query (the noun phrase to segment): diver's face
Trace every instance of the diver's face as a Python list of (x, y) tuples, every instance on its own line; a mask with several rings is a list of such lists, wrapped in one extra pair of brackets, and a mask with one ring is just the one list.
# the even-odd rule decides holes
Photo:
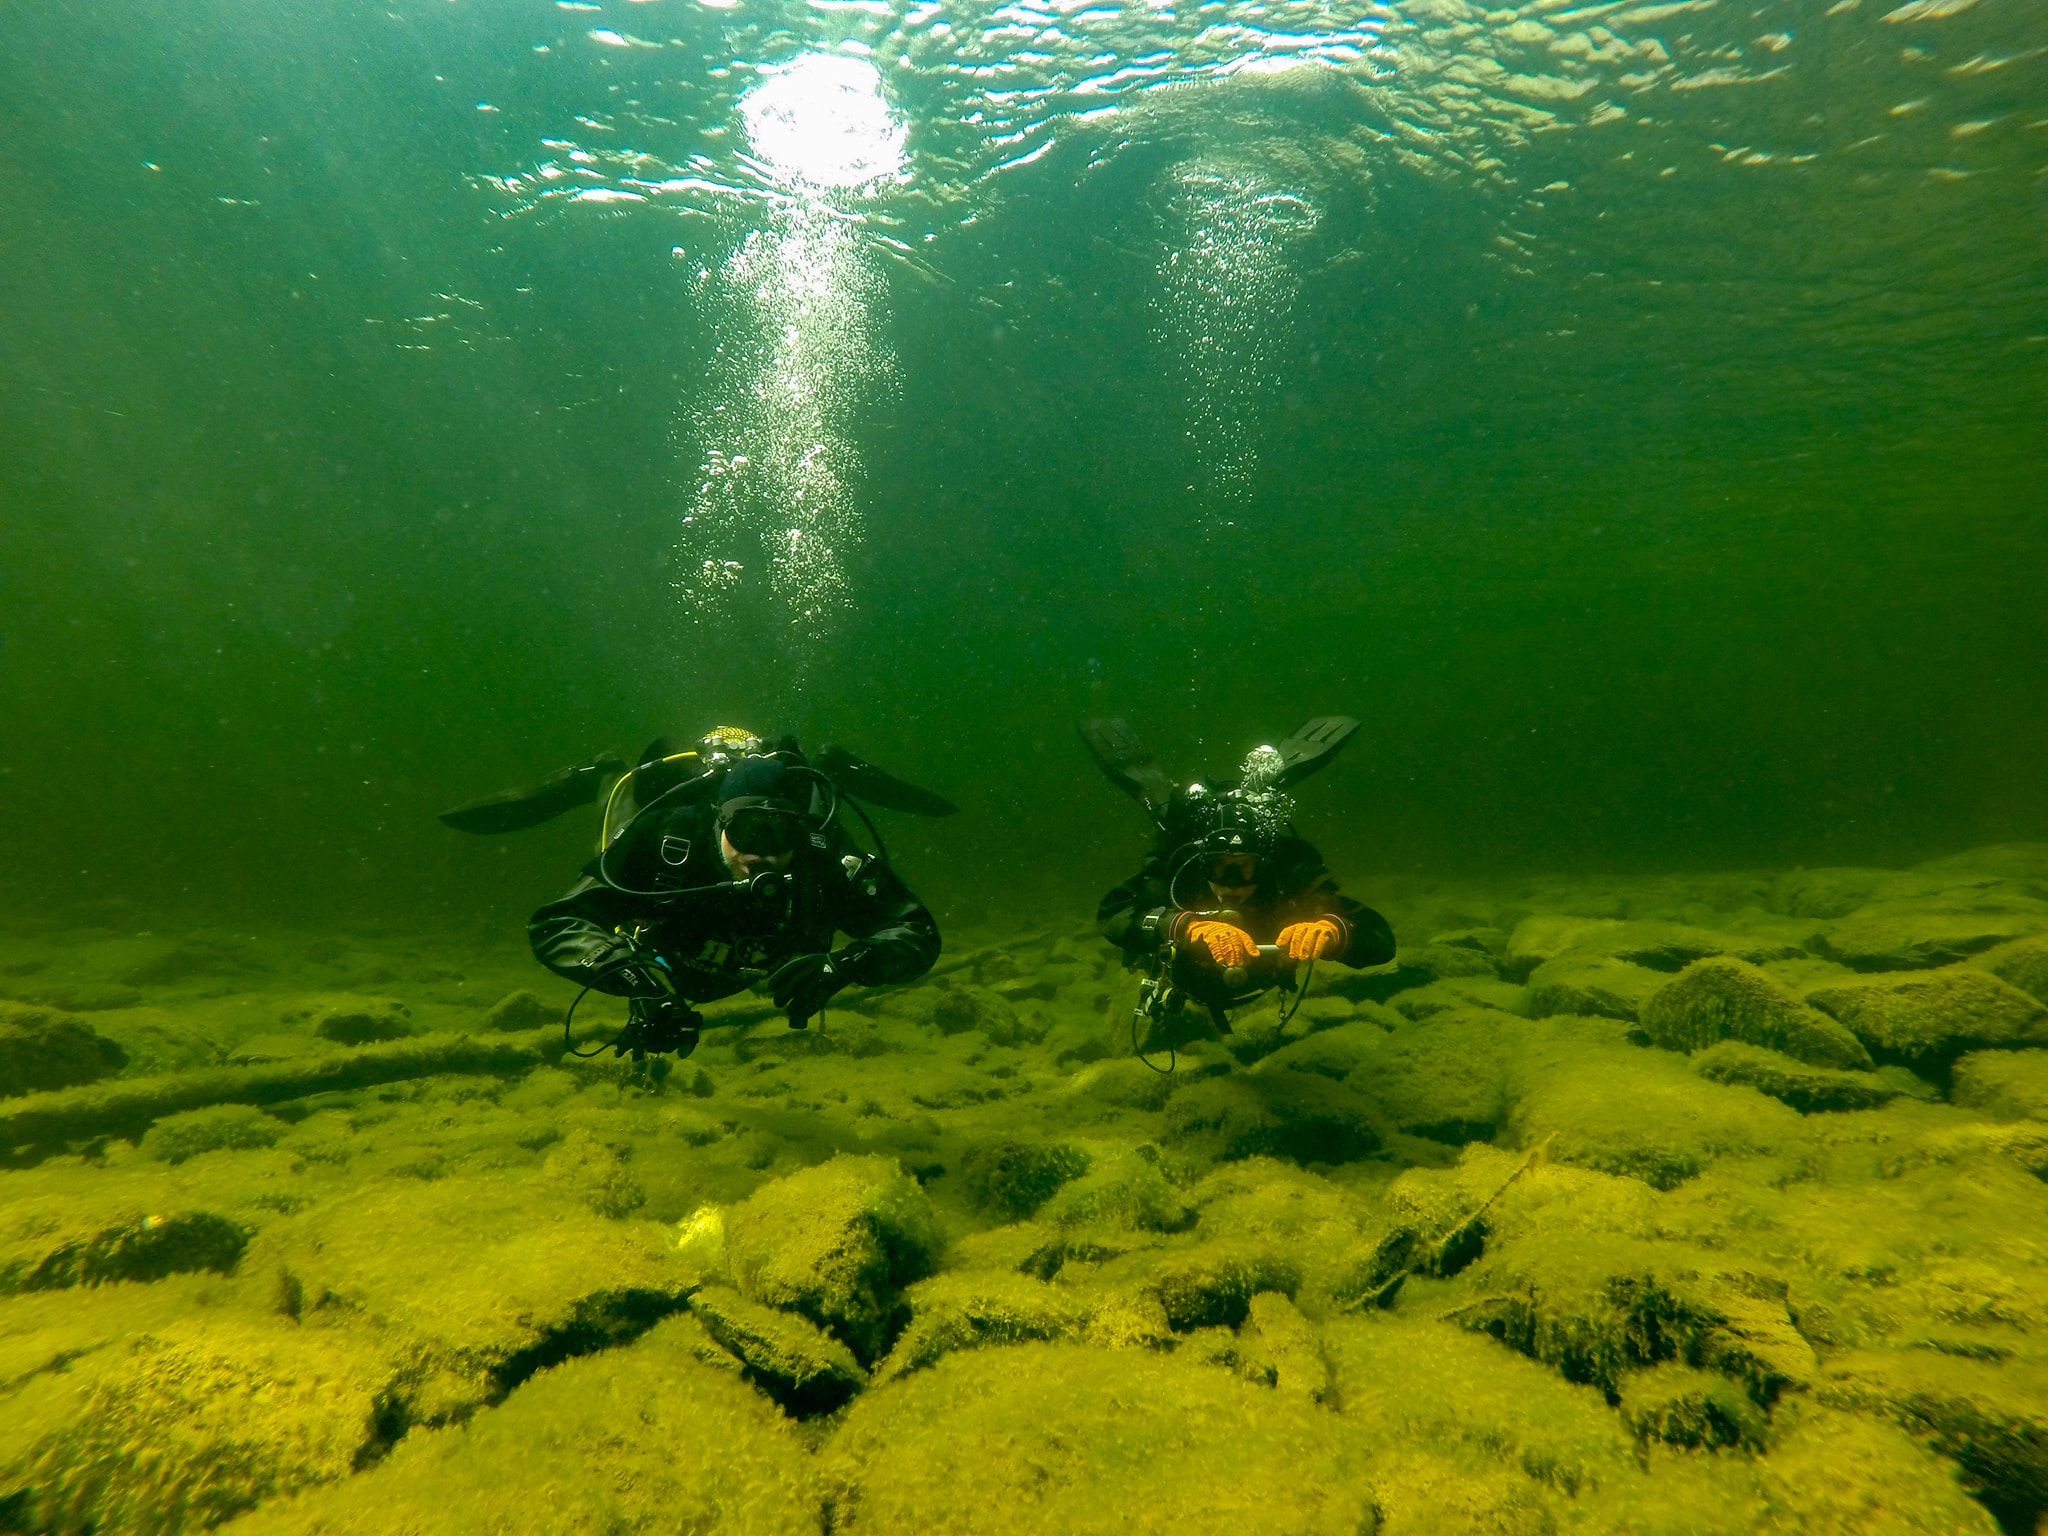
[(1224, 906), (1238, 906), (1249, 900), (1256, 888), (1258, 876), (1258, 859), (1254, 855), (1239, 853), (1219, 855), (1211, 861), (1208, 871), (1208, 880), (1211, 891)]
[(792, 860), (798, 828), (793, 818), (757, 811), (742, 811), (720, 830), (722, 859), (735, 879), (750, 880), (764, 872), (784, 870)]

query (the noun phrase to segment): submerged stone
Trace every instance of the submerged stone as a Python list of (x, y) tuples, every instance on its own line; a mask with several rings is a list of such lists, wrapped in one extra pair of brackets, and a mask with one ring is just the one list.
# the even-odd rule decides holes
[(1356, 1536), (1376, 1525), (1366, 1475), (1373, 1454), (1368, 1442), (1305, 1397), (1267, 1391), (1200, 1362), (1146, 1351), (1112, 1351), (1067, 1344), (1034, 1343), (958, 1354), (860, 1397), (821, 1457), (834, 1533), (963, 1532), (1002, 1528), (1083, 1536), (1184, 1536), (1193, 1531), (1228, 1531), (1241, 1536)]
[(1344, 1163), (1373, 1153), (1382, 1143), (1372, 1123), (1369, 1103), (1358, 1092), (1311, 1074), (1289, 1073), (1275, 1075), (1236, 1073), (1181, 1088), (1167, 1104), (1167, 1135), (1183, 1146), (1202, 1155), (1224, 1160), (1261, 1155), (1285, 1157), (1299, 1162)]
[(788, 1411), (800, 1417), (837, 1409), (866, 1383), (866, 1374), (844, 1345), (795, 1314), (751, 1302), (727, 1286), (705, 1286), (692, 1293), (688, 1305), (712, 1338), (742, 1362), (754, 1380)]
[(725, 1255), (738, 1289), (751, 1300), (797, 1312), (840, 1339), (864, 1362), (879, 1358), (899, 1324), (900, 1288), (934, 1270), (940, 1239), (925, 1192), (891, 1158), (842, 1156), (765, 1185), (724, 1216)]
[(1750, 1086), (1804, 1113), (1869, 1109), (1886, 1102), (1897, 1095), (1901, 1089), (1871, 1073), (1844, 1072), (1809, 1065), (1778, 1052), (1732, 1040), (1724, 1040), (1692, 1055), (1692, 1068), (1700, 1076), (1716, 1083)]
[(1873, 903), (1832, 924), (1812, 940), (1814, 952), (1854, 970), (1869, 972), (1925, 969), (1951, 965), (2019, 937), (2048, 929), (2048, 902), (2015, 897), (1984, 909), (1937, 906), (1910, 901)]
[(411, 1434), (386, 1461), (343, 1484), (266, 1505), (233, 1527), (234, 1536), (386, 1536), (411, 1530), (445, 1536), (594, 1536), (633, 1531), (735, 1532), (751, 1536), (821, 1536), (816, 1501), (810, 1490), (810, 1457), (777, 1407), (733, 1374), (699, 1359), (696, 1320), (684, 1316), (662, 1323), (630, 1346), (546, 1369), (502, 1403), (458, 1427)]
[(2048, 1049), (1974, 1052), (1959, 1059), (1953, 1066), (1951, 1099), (1958, 1105), (2004, 1119), (2028, 1118), (2048, 1122)]
[(52, 1090), (91, 1083), (119, 1072), (127, 1063), (126, 1053), (113, 1041), (102, 1036), (83, 1022), (43, 1008), (28, 1008), (0, 1003), (0, 1096)]
[(1072, 1292), (1017, 1273), (974, 1271), (944, 1274), (915, 1284), (905, 1293), (912, 1317), (886, 1358), (876, 1367), (875, 1380), (879, 1384), (927, 1367), (954, 1351), (1040, 1340), (1073, 1340), (1080, 1337), (1092, 1309)]
[(1989, 1046), (2048, 1044), (2048, 1006), (1983, 970), (1966, 964), (1939, 968), (1852, 978), (1808, 990), (1806, 999), (1850, 1028), (1873, 1052), (1909, 1061), (1938, 1060), (1967, 1050)]
[(1691, 1052), (1728, 1038), (1778, 1051), (1813, 1066), (1867, 1069), (1873, 1064), (1862, 1043), (1842, 1025), (1803, 1002), (1766, 974), (1740, 959), (1717, 957), (1696, 961), (1643, 1002), (1641, 1028), (1653, 1043), (1674, 1050)]

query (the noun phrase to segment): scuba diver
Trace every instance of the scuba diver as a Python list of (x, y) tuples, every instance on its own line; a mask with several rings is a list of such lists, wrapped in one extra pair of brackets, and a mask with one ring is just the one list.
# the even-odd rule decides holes
[(1231, 1032), (1228, 1009), (1250, 1002), (1274, 986), (1297, 991), (1295, 967), (1325, 959), (1357, 967), (1385, 964), (1396, 954), (1394, 936), (1382, 915), (1340, 894), (1320, 855), (1292, 826), (1293, 800), (1282, 791), (1327, 765), (1359, 725), (1348, 717), (1317, 717), (1275, 747), (1263, 745), (1248, 754), (1235, 778), (1174, 786), (1122, 719), (1090, 720), (1080, 727), (1085, 744), (1114, 783), (1141, 802), (1159, 831), (1141, 871), (1103, 897), (1096, 917), (1104, 937), (1121, 948), (1127, 968), (1148, 971), (1133, 1018), (1134, 1044), (1143, 1019), (1169, 1031), (1191, 1001), (1203, 1007), (1219, 1038)]
[[(790, 736), (769, 745), (742, 728), (720, 728), (686, 752), (658, 739), (631, 770), (609, 753), (562, 770), (538, 786), (492, 795), (441, 815), (460, 830), (492, 834), (534, 824), (596, 799), (606, 778), (617, 775), (605, 803), (597, 854), (576, 886), (532, 915), (528, 933), (535, 955), (547, 968), (585, 988), (628, 998), (630, 1022), (610, 1046), (615, 1055), (691, 1054), (704, 1021), (691, 1005), (722, 998), (764, 979), (793, 1029), (804, 1029), (842, 987), (904, 983), (927, 972), (941, 949), (934, 918), (891, 868), (879, 833), (854, 798), (926, 815), (951, 814), (950, 802), (901, 781), (839, 747), (827, 746), (808, 759)], [(850, 806), (865, 825), (877, 851), (857, 848), (838, 813)], [(833, 951), (834, 933), (845, 933), (851, 942)]]

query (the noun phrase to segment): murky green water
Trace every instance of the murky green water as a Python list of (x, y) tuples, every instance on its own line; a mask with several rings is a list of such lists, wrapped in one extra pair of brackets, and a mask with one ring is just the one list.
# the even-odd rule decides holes
[[(1695, 0), (1667, 4), (841, 0), (0, 1), (0, 1533), (1142, 1532), (2027, 1535), (2048, 1515), (2048, 732), (2048, 261), (2048, 46), (2026, 0)], [(962, 807), (942, 821), (877, 813), (947, 947), (913, 985), (846, 991), (802, 1034), (757, 995), (712, 1004), (701, 1050), (670, 1073), (563, 1054), (570, 986), (532, 964), (522, 924), (590, 856), (594, 812), (507, 837), (459, 835), (436, 812), (593, 754), (724, 724), (845, 744)], [(1226, 770), (1308, 717), (1343, 712), (1365, 726), (1299, 797), (1301, 829), (1400, 941), (1389, 966), (1321, 966), (1285, 1013), (1270, 995), (1160, 1071), (1133, 1059), (1135, 986), (1090, 919), (1140, 857), (1144, 825), (1081, 750), (1081, 716), (1127, 717), (1177, 778)], [(597, 1048), (624, 1020), (599, 997), (575, 1026)]]
[(432, 811), (595, 750), (725, 719), (850, 741), (971, 807), (920, 859), (936, 893), (1073, 875), (1084, 890), (1118, 877), (1128, 825), (1073, 750), (1076, 714), (1119, 710), (1191, 762), (1339, 708), (1371, 723), (1327, 787), (1345, 860), (1407, 870), (1908, 859), (2043, 828), (2041, 532), (2044, 62), (2023, 8), (1980, 5), (1391, 6), (475, 5), (14, 7), (0, 17), (7, 152), (0, 510), (6, 533), (4, 868), (19, 895), (116, 887), (344, 909), (544, 891), (574, 838), (497, 853), (449, 840)]

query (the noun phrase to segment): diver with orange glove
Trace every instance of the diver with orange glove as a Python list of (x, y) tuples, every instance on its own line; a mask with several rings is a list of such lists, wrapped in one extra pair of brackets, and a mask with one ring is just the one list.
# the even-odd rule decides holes
[(1125, 723), (1115, 719), (1084, 722), (1082, 738), (1112, 781), (1139, 800), (1160, 830), (1140, 873), (1105, 895), (1097, 914), (1103, 935), (1122, 949), (1127, 967), (1150, 970), (1135, 1018), (1168, 1019), (1193, 1002), (1205, 1008), (1219, 1035), (1230, 1033), (1228, 1010), (1252, 1001), (1274, 986), (1293, 989), (1299, 968), (1327, 960), (1360, 967), (1384, 964), (1396, 954), (1393, 934), (1382, 915), (1340, 894), (1318, 851), (1293, 830), (1293, 801), (1284, 791), (1327, 764), (1359, 724), (1346, 716), (1311, 719), (1277, 747), (1261, 746), (1248, 755), (1234, 780), (1173, 785)]

